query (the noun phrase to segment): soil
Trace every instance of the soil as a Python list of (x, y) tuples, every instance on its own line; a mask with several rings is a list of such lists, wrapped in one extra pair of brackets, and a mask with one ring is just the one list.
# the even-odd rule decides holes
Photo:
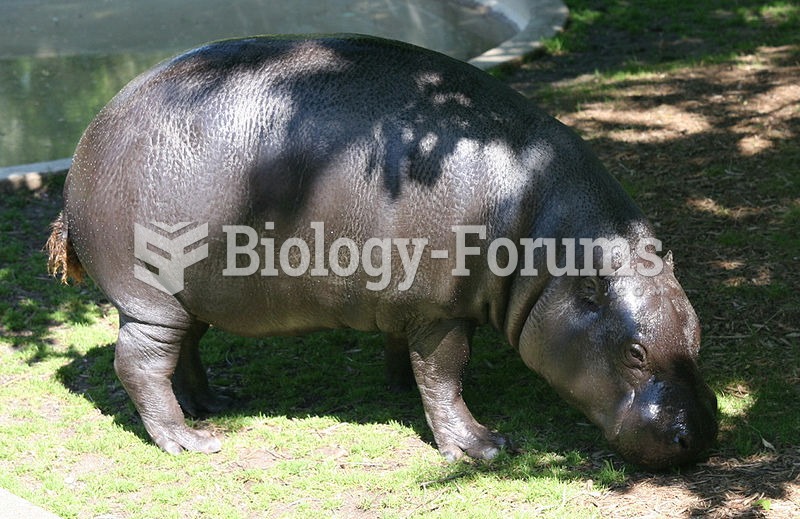
[[(798, 168), (800, 128), (800, 46), (761, 47), (747, 54), (705, 65), (665, 67), (666, 72), (629, 76), (623, 79), (600, 79), (595, 71), (618, 70), (635, 63), (657, 64), (716, 52), (699, 40), (688, 40), (653, 31), (636, 38), (599, 27), (590, 36), (583, 52), (536, 57), (505, 76), (508, 82), (586, 138), (613, 174), (634, 191), (634, 197), (674, 250), (681, 280), (689, 287), (704, 326), (704, 369), (723, 367), (736, 339), (753, 336), (753, 329), (765, 329), (794, 356), (783, 360), (786, 366), (797, 365), (800, 310), (796, 306), (754, 305), (754, 301), (717, 301), (703, 296), (714, 283), (729, 287), (765, 287), (774, 279), (781, 279), (789, 286), (800, 287), (797, 250), (775, 251), (745, 242), (732, 251), (715, 247), (713, 238), (732, 230), (746, 234), (786, 231), (785, 214), (800, 207), (800, 190), (786, 168)], [(777, 447), (763, 438), (763, 454), (740, 458), (724, 443), (706, 462), (682, 473), (660, 474), (634, 473), (619, 487), (604, 493), (587, 492), (585, 500), (609, 517), (800, 517), (800, 449), (794, 440)], [(790, 384), (799, 390), (797, 371), (782, 369), (778, 360), (774, 370), (794, 379)], [(545, 95), (554, 88), (578, 92), (576, 97)], [(784, 190), (764, 187), (769, 182), (782, 186)], [(652, 186), (643, 192), (636, 192), (639, 185)]]

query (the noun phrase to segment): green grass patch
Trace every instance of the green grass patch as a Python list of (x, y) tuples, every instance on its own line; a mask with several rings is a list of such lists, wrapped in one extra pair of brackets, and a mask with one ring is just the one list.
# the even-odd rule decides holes
[[(527, 369), (497, 333), (481, 328), (464, 384), (464, 397), (478, 420), (511, 435), (521, 453), (505, 453), (491, 462), (460, 461), (448, 466), (435, 451), (417, 393), (395, 394), (385, 389), (380, 335), (339, 331), (290, 338), (244, 339), (211, 330), (204, 340), (202, 353), (215, 388), (234, 397), (236, 405), (226, 413), (191, 423), (224, 437), (223, 452), (213, 455), (168, 456), (154, 447), (112, 369), (117, 313), (93, 285), (63, 286), (45, 274), (44, 244), (48, 225), (60, 208), (63, 178), (55, 177), (40, 192), (0, 194), (0, 485), (64, 517), (305, 517), (362, 515), (380, 517), (597, 517), (603, 515), (595, 503), (599, 496), (630, 484), (641, 474), (611, 453), (599, 432)], [(800, 343), (796, 265), (800, 252), (796, 133), (774, 140), (770, 149), (753, 158), (736, 154), (740, 136), (734, 119), (719, 118), (703, 133), (665, 141), (620, 144), (613, 131), (635, 129), (635, 124), (590, 120), (584, 130), (628, 192), (653, 216), (677, 253), (678, 273), (704, 324), (702, 367), (720, 401), (721, 434), (715, 453), (721, 459), (787, 455), (799, 445)], [(574, 115), (601, 104), (617, 108), (636, 95), (643, 109), (670, 103), (675, 96), (686, 95), (681, 114), (722, 113), (733, 105), (702, 111), (712, 98), (686, 77), (722, 62), (738, 68), (740, 56), (766, 46), (798, 45), (798, 4), (784, 1), (692, 2), (574, 0), (569, 29), (544, 43), (546, 51), (567, 63), (589, 55), (589, 73), (537, 92), (542, 103)], [(754, 502), (755, 511), (769, 511), (783, 495), (768, 494)], [(711, 199), (705, 210), (689, 201)], [(653, 93), (654, 84), (675, 87)], [(502, 76), (512, 83), (517, 76), (507, 71)], [(697, 493), (710, 503), (717, 497)]]
[[(754, 51), (760, 46), (796, 44), (800, 41), (800, 6), (795, 2), (781, 0), (764, 2), (755, 0), (732, 1), (724, 0), (709, 0), (702, 2), (647, 0), (632, 2), (625, 0), (568, 0), (567, 4), (570, 10), (569, 25), (566, 31), (544, 41), (545, 50), (553, 54), (596, 53), (602, 62), (603, 53), (629, 55), (639, 54), (645, 42), (653, 42), (654, 53), (638, 58), (629, 57), (623, 64), (622, 72), (634, 73), (658, 64), (660, 72), (674, 67), (718, 62), (731, 59), (737, 55)], [(591, 36), (594, 31), (600, 35), (596, 42)], [(618, 45), (625, 45), (628, 49), (613, 49)], [(616, 67), (608, 72), (619, 73)]]
[[(609, 476), (608, 466), (592, 460), (591, 453), (606, 448), (597, 430), (563, 404), (542, 381), (529, 372), (497, 333), (481, 329), (475, 343), (477, 354), (465, 382), (465, 396), (480, 419), (513, 435), (523, 454), (505, 455), (489, 463), (466, 460), (449, 466), (435, 451), (417, 393), (395, 394), (385, 389), (381, 335), (338, 331), (291, 338), (242, 339), (212, 329), (204, 340), (203, 355), (216, 388), (236, 398), (232, 410), (192, 425), (211, 429), (224, 438), (224, 451), (212, 456), (190, 454), (174, 457), (161, 452), (148, 439), (136, 413), (112, 370), (117, 313), (92, 284), (65, 287), (45, 274), (45, 257), (41, 251), (49, 222), (59, 211), (62, 179), (56, 178), (42, 192), (7, 194), (0, 213), (1, 226), (24, 217), (23, 232), (11, 233), (4, 249), (0, 287), (4, 294), (0, 349), (0, 485), (66, 518), (105, 515), (128, 517), (229, 517), (274, 516), (313, 517), (359, 513), (391, 517), (562, 516), (597, 517), (595, 509), (582, 503), (586, 479), (594, 479), (599, 490), (619, 483), (621, 478)], [(499, 388), (487, 396), (484, 387)]]

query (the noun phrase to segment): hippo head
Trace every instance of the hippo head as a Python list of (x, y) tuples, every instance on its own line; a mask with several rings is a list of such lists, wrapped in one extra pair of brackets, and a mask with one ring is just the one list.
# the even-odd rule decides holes
[(584, 413), (602, 430), (610, 444), (628, 461), (648, 469), (662, 469), (695, 461), (712, 444), (717, 432), (717, 398), (700, 376), (696, 362), (700, 341), (700, 324), (688, 299), (673, 273), (671, 257), (669, 253), (657, 275), (641, 275), (636, 269), (629, 275), (555, 277), (550, 280), (528, 316), (520, 334), (519, 349), (525, 363), (546, 378), (562, 397)]

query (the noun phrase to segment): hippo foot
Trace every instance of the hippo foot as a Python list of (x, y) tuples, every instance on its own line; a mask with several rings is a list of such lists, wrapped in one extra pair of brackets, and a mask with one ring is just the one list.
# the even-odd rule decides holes
[(450, 464), (462, 458), (464, 454), (474, 459), (489, 460), (493, 459), (498, 456), (502, 449), (511, 448), (511, 442), (506, 436), (486, 430), (466, 443), (446, 443), (438, 448), (440, 453)]
[(120, 313), (120, 328), (115, 351), (114, 368), (123, 386), (131, 398), (149, 435), (160, 448), (171, 454), (178, 454), (185, 450), (207, 453), (219, 452), (222, 443), (208, 431), (195, 430), (187, 426), (176, 395), (184, 396), (184, 404), (190, 409), (212, 408), (223, 402), (213, 396), (209, 389), (195, 343), (198, 334), (206, 329), (207, 325), (191, 327), (188, 331), (174, 326), (145, 323)]
[(185, 450), (206, 453), (213, 453), (221, 451), (221, 444), (220, 440), (207, 431), (193, 429), (183, 424), (171, 427), (147, 427), (149, 433), (153, 440), (161, 449), (170, 454), (176, 455), (181, 453)]

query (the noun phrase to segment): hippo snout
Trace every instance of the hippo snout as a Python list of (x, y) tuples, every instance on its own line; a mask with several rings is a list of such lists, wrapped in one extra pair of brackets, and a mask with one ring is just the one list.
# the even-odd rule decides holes
[(684, 381), (679, 382), (652, 376), (635, 393), (632, 404), (625, 413), (618, 434), (609, 441), (626, 460), (649, 470), (662, 470), (670, 467), (684, 465), (697, 461), (712, 444), (717, 434), (717, 403), (716, 396), (705, 383), (697, 379), (688, 383)]

